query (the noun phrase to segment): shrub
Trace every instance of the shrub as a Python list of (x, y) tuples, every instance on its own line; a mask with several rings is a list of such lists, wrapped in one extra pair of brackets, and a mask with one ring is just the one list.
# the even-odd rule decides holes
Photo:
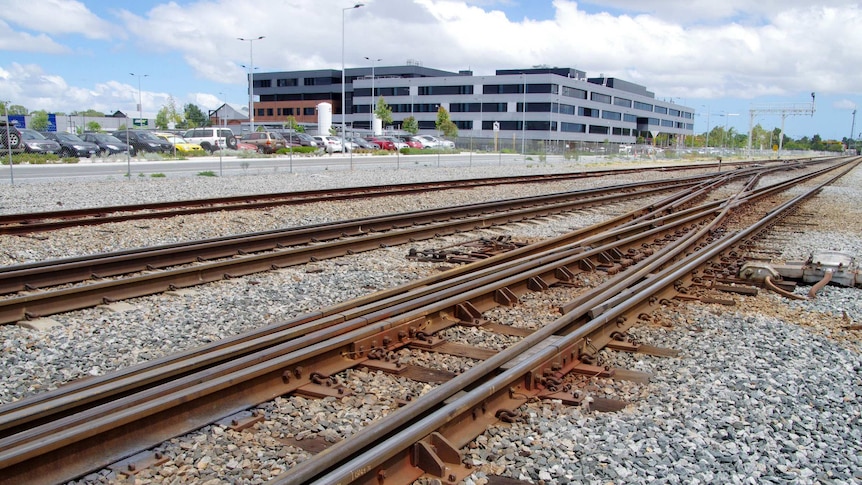
[(215, 177), (217, 176), (215, 172), (210, 170), (208, 171), (204, 171), (200, 172), (197, 174), (198, 176)]
[[(307, 154), (316, 152), (318, 148), (317, 147), (300, 146), (291, 148), (294, 154)], [(283, 155), (288, 154), (292, 151), (288, 148), (280, 148), (276, 153)]]
[(403, 147), (405, 148), (402, 148), (398, 151), (403, 155), (408, 155), (412, 154), (411, 150), (418, 150), (413, 148), (407, 147)]
[(164, 178), (167, 176), (163, 173), (154, 173), (150, 175), (153, 178)]

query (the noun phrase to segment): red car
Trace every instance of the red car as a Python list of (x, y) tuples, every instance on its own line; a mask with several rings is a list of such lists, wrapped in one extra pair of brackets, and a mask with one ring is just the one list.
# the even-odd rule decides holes
[(424, 146), (421, 142), (417, 140), (412, 137), (398, 137), (411, 148), (415, 148), (422, 149)]
[(372, 136), (364, 138), (370, 142), (376, 144), (382, 149), (387, 150), (396, 150), (395, 144), (390, 141), (385, 139)]

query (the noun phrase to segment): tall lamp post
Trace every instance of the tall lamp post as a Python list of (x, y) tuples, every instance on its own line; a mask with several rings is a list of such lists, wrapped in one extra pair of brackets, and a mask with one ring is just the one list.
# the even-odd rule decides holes
[(4, 112), (6, 119), (6, 125), (5, 129), (6, 143), (8, 150), (9, 163), (10, 173), (10, 185), (14, 185), (13, 161), (12, 154), (11, 132), (10, 127), (11, 122), (8, 111), (9, 107), (9, 101), (4, 101), (3, 104), (4, 108)]
[[(346, 81), (344, 56), (345, 48), (345, 12), (349, 10), (356, 9), (364, 6), (364, 4), (357, 2), (351, 7), (342, 8), (342, 29), (341, 62), (341, 103), (342, 107), (341, 128), (341, 139), (343, 150), (345, 146), (346, 126), (346, 102), (345, 85)], [(352, 168), (352, 156), (351, 159), (351, 170)]]
[(376, 103), (375, 92), (375, 62), (378, 62), (382, 60), (381, 58), (375, 59), (366, 56), (365, 59), (371, 61), (372, 73), (371, 102), (370, 109), (370, 125), (369, 127), (372, 134), (374, 134), (373, 129), (374, 112)]
[(245, 41), (249, 42), (250, 62), (248, 70), (249, 72), (249, 112), (250, 132), (254, 132), (254, 117), (253, 94), (253, 72), (254, 68), (253, 59), (253, 42), (256, 40), (260, 40), (265, 38), (265, 36), (260, 36), (255, 38), (242, 38), (238, 37), (237, 39), (241, 41)]
[(728, 127), (727, 129), (728, 123), (728, 118), (732, 116), (739, 116), (739, 114), (737, 113), (726, 113), (724, 114), (725, 120), (725, 124), (723, 137), (724, 137), (722, 145), (724, 149), (725, 148), (727, 147), (726, 141), (727, 143), (727, 139)]
[(143, 126), (142, 103), (141, 79), (143, 77), (148, 77), (148, 74), (141, 74), (129, 73), (134, 77), (138, 77), (138, 87), (139, 101), (138, 105), (139, 113), (139, 119), (142, 127)]

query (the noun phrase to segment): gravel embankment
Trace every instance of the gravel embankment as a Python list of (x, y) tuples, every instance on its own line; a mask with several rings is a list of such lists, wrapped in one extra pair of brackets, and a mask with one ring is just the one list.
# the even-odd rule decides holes
[[(631, 404), (619, 413), (600, 413), (548, 403), (528, 404), (528, 422), (496, 427), (479, 437), (464, 454), (477, 471), (466, 483), (480, 485), (490, 473), (541, 483), (862, 483), (862, 388), (859, 332), (846, 327), (862, 323), (862, 296), (857, 289), (826, 287), (814, 301), (789, 301), (762, 291), (758, 297), (733, 296), (735, 307), (690, 304), (667, 313), (654, 325), (639, 327), (632, 333), (642, 342), (682, 350), (679, 359), (603, 352), (607, 364), (654, 374), (648, 385), (599, 379), (590, 380), (585, 389), (593, 395), (628, 400)], [(373, 259), (362, 254), (318, 263), (313, 273), (299, 267), (201, 286), (185, 296), (160, 295), (131, 301), (135, 309), (117, 314), (103, 307), (53, 316), (62, 326), (38, 333), (15, 326), (0, 326), (2, 353), (0, 404), (88, 375), (97, 375), (430, 274), (437, 265), (405, 262), (406, 246), (375, 251)], [(319, 435), (333, 439), (347, 435), (392, 408), (405, 390), (417, 396), (431, 387), (356, 369), (365, 390), (375, 389), (374, 398), (319, 401), (307, 408), (303, 398), (289, 397), (260, 406), (268, 415), (258, 429), (236, 433), (215, 424), (160, 447), (172, 459), (165, 467), (144, 472), (135, 483), (260, 483), (308, 456), (284, 442), (284, 438)], [(283, 225), (295, 225), (419, 207), (438, 206), (580, 188), (568, 183), (565, 188), (479, 189), (426, 194), (413, 199), (269, 211), (268, 215), (236, 214), (184, 218), (183, 223), (127, 223), (99, 231), (81, 227), (45, 241), (0, 237), (3, 264), (210, 236)], [(420, 170), (395, 172), (139, 181), (124, 183), (47, 184), (14, 186), (0, 197), (0, 212), (50, 210), (61, 199), (64, 208), (126, 202), (296, 190), (349, 185), (368, 185), (471, 176), (462, 169), (445, 172)], [(862, 171), (857, 170), (804, 207), (811, 225), (798, 232), (786, 230), (779, 249), (783, 260), (805, 259), (812, 249), (834, 249), (862, 257)], [(604, 219), (608, 209), (508, 227), (515, 239), (547, 237)], [(407, 362), (454, 372), (472, 365), (465, 359), (403, 350), (398, 357)], [(495, 348), (512, 343), (506, 338), (490, 339), (479, 330), (452, 329), (459, 339)], [(496, 309), (493, 318), (530, 326), (539, 322), (512, 309)], [(532, 294), (524, 308), (552, 308), (561, 294)], [(102, 471), (78, 483), (114, 483), (121, 479)], [(443, 247), (476, 234), (414, 245), (418, 247)], [(497, 175), (515, 175), (508, 167)], [(500, 234), (497, 228), (482, 235)]]

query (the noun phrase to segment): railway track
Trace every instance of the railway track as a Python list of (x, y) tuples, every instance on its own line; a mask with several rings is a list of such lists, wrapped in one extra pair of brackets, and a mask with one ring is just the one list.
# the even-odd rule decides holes
[[(508, 351), (489, 355), (477, 366), (357, 433), (354, 437), (293, 468), (280, 481), (290, 483), (347, 481), (401, 483), (410, 475), (430, 473), (449, 483), (464, 474), (456, 449), (483, 423), (505, 417), (497, 410), (513, 411), (528, 396), (549, 392), (560, 374), (578, 369), (603, 373), (586, 362), (606, 343), (631, 349), (633, 344), (618, 339), (637, 319), (631, 317), (660, 294), (671, 293), (700, 265), (767, 227), (805, 198), (801, 196), (772, 209), (766, 219), (735, 235), (725, 235), (718, 225), (729, 213), (800, 183), (803, 177), (757, 190), (755, 174), (734, 198), (694, 205), (702, 195), (687, 189), (647, 210), (629, 214), (597, 232), (562, 236), (552, 243), (525, 247), (440, 275), (441, 280), (427, 280), (289, 322), (277, 329), (269, 329), (101, 378), (83, 382), (0, 408), (3, 434), (0, 443), (0, 468), (9, 481), (26, 476), (27, 470), (52, 464), (53, 474), (45, 474), (46, 483), (64, 480), (180, 433), (289, 392), (302, 392), (314, 395), (338, 395), (338, 389), (327, 385), (333, 375), (358, 364), (390, 372), (400, 372), (384, 358), (387, 351), (404, 346), (435, 347), (437, 332), (455, 325), (481, 325), (481, 312), (498, 305), (514, 305), (521, 294), (572, 283), (575, 273), (602, 271), (610, 277), (603, 286), (574, 300), (563, 318), (529, 336)], [(522, 355), (539, 343), (531, 360), (513, 361), (515, 355)], [(358, 455), (355, 451), (383, 441), (372, 453)]]
[[(644, 197), (648, 197), (685, 187), (708, 186), (749, 174), (745, 169), (726, 174), (660, 180), (647, 184), (628, 184), (585, 190), (368, 218), (218, 238), (164, 246), (11, 266), (0, 268), (0, 295), (10, 295), (0, 301), (0, 323), (9, 323), (131, 298), (314, 261), (372, 250), (385, 245), (394, 245), (487, 227)], [(781, 165), (778, 169), (785, 170), (794, 166)]]
[[(182, 200), (167, 202), (64, 210), (0, 215), (0, 234), (18, 235), (50, 231), (65, 228), (136, 220), (155, 219), (210, 212), (261, 209), (269, 207), (306, 203), (412, 194), (438, 190), (465, 189), (493, 185), (537, 183), (587, 178), (592, 178), (651, 170), (667, 172), (720, 168), (719, 164), (710, 163), (672, 167), (648, 167), (552, 174), (474, 179), (331, 189), (267, 194), (256, 194), (205, 199)], [(745, 168), (758, 163), (741, 161), (725, 164), (725, 170), (729, 167)]]

